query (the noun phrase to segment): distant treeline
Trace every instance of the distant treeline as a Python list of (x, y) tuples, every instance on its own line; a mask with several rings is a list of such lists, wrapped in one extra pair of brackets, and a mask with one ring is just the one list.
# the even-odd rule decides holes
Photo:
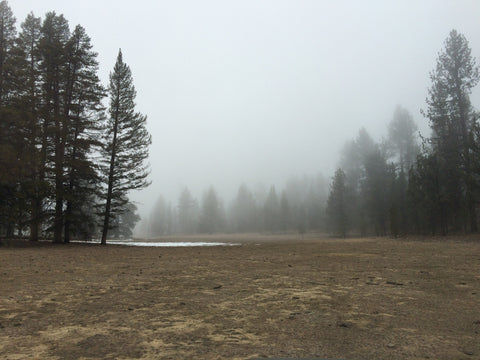
[[(104, 87), (97, 76), (98, 68), (97, 56), (83, 27), (78, 24), (72, 31), (64, 16), (50, 12), (42, 19), (29, 14), (17, 33), (16, 20), (7, 2), (1, 1), (0, 9), (0, 237), (29, 236), (32, 241), (42, 238), (51, 238), (56, 242), (67, 242), (71, 239), (99, 237), (102, 228), (102, 242), (105, 243), (108, 229), (128, 221), (131, 229), (135, 224), (134, 207), (125, 196), (129, 190), (146, 186), (147, 169), (142, 165), (148, 154), (150, 136), (145, 129), (146, 117), (134, 111), (135, 92), (129, 67), (124, 63), (120, 51), (108, 87)], [(109, 108), (105, 108), (102, 102), (109, 95)]]
[(206, 190), (200, 199), (195, 198), (188, 188), (184, 188), (177, 200), (173, 203), (166, 201), (163, 196), (159, 197), (148, 219), (143, 219), (140, 231), (141, 235), (152, 236), (204, 233), (242, 233), (261, 232), (265, 233), (308, 232), (321, 232), (344, 236), (349, 232), (353, 235), (371, 235), (404, 234), (418, 230), (406, 228), (406, 224), (397, 219), (398, 224), (390, 223), (393, 218), (405, 213), (406, 208), (393, 208), (393, 204), (406, 207), (408, 180), (407, 169), (412, 168), (417, 157), (421, 154), (420, 139), (416, 124), (408, 111), (398, 106), (388, 127), (389, 136), (377, 145), (365, 129), (361, 129), (356, 139), (346, 143), (342, 151), (341, 166), (344, 170), (338, 169), (329, 190), (329, 182), (323, 175), (296, 177), (289, 179), (283, 189), (277, 190), (275, 186), (266, 187), (241, 184), (232, 200), (226, 204), (213, 186)]
[(387, 138), (376, 144), (365, 129), (361, 129), (357, 137), (345, 145), (341, 155), (340, 166), (333, 176), (330, 190), (326, 189), (325, 181), (307, 177), (302, 181), (292, 181), (280, 193), (273, 187), (268, 191), (251, 191), (246, 185), (242, 185), (232, 203), (226, 209), (213, 188), (207, 190), (199, 203), (186, 188), (173, 206), (160, 198), (143, 231), (153, 236), (179, 233), (248, 232), (327, 231), (338, 236), (356, 235), (399, 236), (410, 234), (440, 234), (478, 232), (478, 214), (480, 203), (480, 138), (479, 115), (470, 102), (470, 93), (479, 81), (479, 69), (464, 36), (452, 29), (437, 60), (437, 67), (430, 73), (431, 82), (426, 101), (426, 109), (422, 114), (430, 121), (431, 137), (421, 137), (412, 116), (406, 109), (398, 106), (389, 125)]
[(143, 235), (152, 236), (179, 234), (212, 233), (225, 232), (233, 233), (260, 232), (276, 233), (290, 231), (297, 231), (301, 233), (308, 231), (323, 231), (325, 221), (324, 217), (328, 188), (327, 182), (322, 175), (290, 179), (284, 189), (278, 192), (273, 185), (269, 189), (258, 185), (253, 191), (245, 184), (241, 184), (234, 199), (230, 204), (225, 205), (223, 200), (212, 186), (206, 190), (200, 202), (193, 196), (188, 188), (184, 188), (175, 204), (167, 202), (161, 195), (157, 201), (148, 220), (143, 222), (143, 227), (139, 230)]

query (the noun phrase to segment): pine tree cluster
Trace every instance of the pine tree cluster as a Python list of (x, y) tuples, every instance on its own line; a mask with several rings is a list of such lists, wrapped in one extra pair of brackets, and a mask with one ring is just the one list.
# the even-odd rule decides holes
[[(64, 16), (51, 11), (42, 19), (29, 13), (17, 34), (16, 21), (7, 2), (1, 1), (0, 9), (0, 237), (27, 236), (33, 241), (47, 237), (57, 243), (68, 242), (73, 238), (90, 239), (96, 237), (102, 224), (104, 235), (124, 217), (135, 223), (139, 218), (124, 216), (134, 211), (134, 205), (128, 203), (127, 192), (132, 189), (138, 189), (148, 185), (146, 178), (148, 170), (143, 164), (148, 155), (148, 146), (152, 140), (145, 127), (146, 117), (134, 111), (135, 92), (130, 71), (120, 52), (107, 89), (101, 84), (98, 75), (97, 53), (93, 51), (90, 39), (82, 26), (78, 25), (72, 30)], [(107, 112), (102, 100), (109, 94), (110, 105)]]
[(328, 206), (329, 222), (332, 226), (331, 231), (339, 235), (349, 232), (364, 235), (387, 235), (426, 234), (473, 233), (478, 231), (478, 212), (480, 208), (480, 132), (479, 115), (470, 102), (470, 93), (480, 80), (479, 69), (465, 36), (452, 29), (437, 60), (436, 68), (430, 73), (431, 83), (426, 101), (427, 109), (421, 113), (429, 120), (432, 135), (428, 138), (422, 138), (421, 148), (416, 143), (416, 126), (406, 109), (398, 108), (390, 125), (388, 141), (377, 145), (363, 128), (355, 140), (347, 144), (343, 152), (341, 167), (333, 179)]

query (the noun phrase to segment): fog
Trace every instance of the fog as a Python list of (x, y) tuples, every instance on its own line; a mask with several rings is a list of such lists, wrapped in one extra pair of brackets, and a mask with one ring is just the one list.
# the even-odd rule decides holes
[[(119, 48), (132, 71), (137, 93), (138, 110), (148, 116), (148, 128), (153, 138), (150, 157), (152, 185), (148, 188), (129, 195), (137, 203), (140, 215), (147, 216), (159, 195), (174, 202), (185, 185), (198, 197), (212, 184), (226, 201), (234, 196), (240, 183), (284, 186), (289, 177), (321, 173), (329, 179), (338, 165), (340, 148), (364, 126), (376, 141), (384, 137), (397, 103), (409, 110), (423, 133), (429, 133), (428, 124), (421, 114), (430, 81), (429, 72), (434, 69), (437, 55), (451, 29), (455, 28), (466, 36), (476, 59), (480, 57), (480, 35), (479, 26), (480, 2), (476, 1), (235, 1), (92, 1), (16, 0), (8, 2), (20, 24), (31, 10), (39, 17), (51, 10), (64, 14), (72, 27), (77, 23), (85, 27), (99, 56), (101, 78), (106, 85)], [(473, 106), (480, 104), (480, 93), (476, 91), (471, 98)]]

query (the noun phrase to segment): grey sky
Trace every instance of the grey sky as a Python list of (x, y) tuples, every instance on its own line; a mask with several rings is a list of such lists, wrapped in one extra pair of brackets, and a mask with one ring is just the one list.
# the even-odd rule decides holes
[[(151, 149), (152, 187), (132, 196), (141, 203), (141, 213), (147, 214), (159, 194), (174, 201), (182, 186), (189, 186), (196, 195), (212, 183), (222, 193), (235, 192), (241, 182), (283, 185), (288, 176), (322, 172), (329, 177), (337, 164), (340, 150), (346, 140), (353, 138), (363, 125), (377, 140), (383, 136), (397, 104), (401, 104), (411, 112), (423, 133), (429, 128), (420, 114), (430, 84), (429, 73), (435, 66), (436, 58), (450, 30), (454, 28), (466, 36), (477, 59), (480, 55), (480, 1), (470, 1), (385, 1), (259, 1), (177, 1), (10, 0), (10, 4), (19, 24), (31, 10), (39, 17), (51, 10), (64, 14), (72, 28), (78, 23), (85, 27), (99, 56), (102, 81), (106, 84), (120, 47), (125, 60), (131, 67), (137, 92), (138, 110), (148, 115), (148, 126), (154, 140)], [(474, 105), (480, 105), (480, 91), (476, 91), (472, 99)]]

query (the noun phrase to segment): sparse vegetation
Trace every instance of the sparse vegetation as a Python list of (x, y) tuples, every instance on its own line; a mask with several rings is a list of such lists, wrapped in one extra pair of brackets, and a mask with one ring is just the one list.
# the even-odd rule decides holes
[(480, 293), (480, 245), (475, 237), (424, 238), (396, 240), (382, 238), (344, 239), (322, 239), (306, 234), (303, 242), (298, 235), (250, 235), (173, 237), (167, 240), (186, 241), (198, 240), (237, 242), (246, 239), (241, 246), (193, 248), (149, 248), (71, 244), (61, 247), (45, 244), (24, 248), (0, 247), (0, 266), (2, 297), (0, 315), (0, 358), (83, 358), (98, 359), (113, 358), (146, 359), (188, 358), (203, 359), (302, 358), (356, 359), (471, 359), (480, 356), (480, 311), (478, 306)]

